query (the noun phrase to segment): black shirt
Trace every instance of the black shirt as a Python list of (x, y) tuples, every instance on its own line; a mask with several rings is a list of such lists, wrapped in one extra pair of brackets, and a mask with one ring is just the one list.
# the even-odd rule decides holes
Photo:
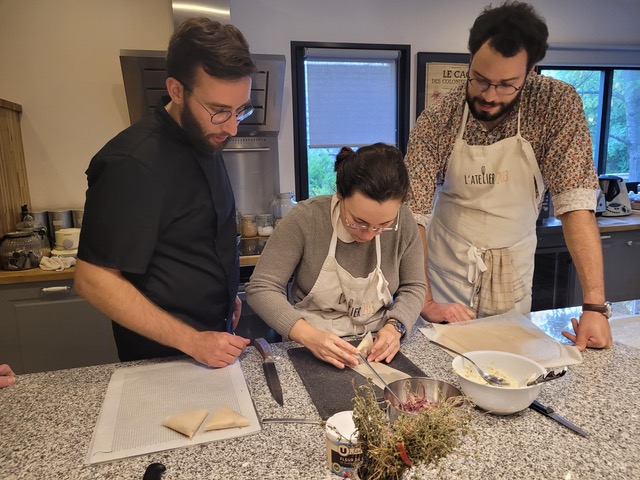
[[(224, 331), (230, 323), (235, 298), (237, 293), (239, 269), (236, 237), (235, 204), (230, 182), (221, 154), (201, 152), (195, 149), (182, 129), (162, 107), (122, 132), (109, 142), (93, 158), (87, 171), (88, 184), (78, 258), (93, 264), (116, 269), (152, 302), (200, 331), (207, 330)], [(162, 346), (114, 323), (114, 335), (121, 361), (179, 354), (177, 350)]]

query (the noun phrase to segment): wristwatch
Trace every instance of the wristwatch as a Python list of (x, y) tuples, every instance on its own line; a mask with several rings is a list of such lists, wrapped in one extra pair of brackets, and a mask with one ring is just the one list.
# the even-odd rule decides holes
[(391, 324), (401, 335), (401, 339), (405, 336), (406, 332), (406, 328), (403, 323), (402, 323), (395, 319), (391, 319), (387, 320), (386, 324)]
[(607, 301), (603, 304), (596, 304), (584, 303), (582, 307), (583, 312), (586, 311), (592, 311), (600, 313), (604, 315), (608, 320), (612, 315), (612, 306), (611, 302)]

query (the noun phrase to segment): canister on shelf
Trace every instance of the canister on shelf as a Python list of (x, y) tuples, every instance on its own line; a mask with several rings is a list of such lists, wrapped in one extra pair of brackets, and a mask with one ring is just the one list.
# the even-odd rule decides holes
[(242, 214), (242, 236), (246, 238), (251, 237), (256, 237), (258, 234), (258, 228), (256, 222), (256, 216), (253, 214)]
[(271, 206), (271, 210), (273, 217), (275, 227), (281, 219), (296, 205), (293, 192), (282, 192), (277, 194), (276, 198), (272, 201)]
[(258, 232), (258, 236), (265, 237), (270, 236), (273, 231), (273, 219), (271, 214), (267, 213), (257, 214), (257, 220), (256, 220)]

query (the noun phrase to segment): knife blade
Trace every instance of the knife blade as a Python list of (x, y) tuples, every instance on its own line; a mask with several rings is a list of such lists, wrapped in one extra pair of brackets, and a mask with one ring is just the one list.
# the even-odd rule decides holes
[(555, 411), (552, 407), (545, 406), (538, 401), (534, 401), (530, 406), (530, 408), (536, 411), (553, 419), (562, 425), (576, 433), (584, 437), (588, 437), (588, 433), (568, 420), (557, 413)]
[(263, 367), (268, 387), (274, 399), (283, 407), (283, 395), (281, 386), (269, 343), (264, 338), (256, 338), (254, 341), (254, 345), (263, 357)]

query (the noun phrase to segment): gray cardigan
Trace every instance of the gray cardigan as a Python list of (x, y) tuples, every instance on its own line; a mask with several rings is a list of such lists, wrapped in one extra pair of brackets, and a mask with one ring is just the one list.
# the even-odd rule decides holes
[[(331, 219), (331, 196), (319, 196), (299, 203), (281, 220), (266, 244), (249, 282), (246, 286), (247, 300), (252, 309), (268, 324), (286, 338), (294, 324), (302, 317), (301, 312), (288, 301), (286, 288), (289, 280), (293, 275), (291, 294), (294, 303), (301, 301), (308, 293), (315, 283), (328, 252), (333, 229)], [(409, 208), (403, 204), (400, 211), (398, 231), (381, 234), (381, 269), (389, 284), (389, 289), (395, 301), (385, 314), (385, 319), (394, 318), (403, 323), (409, 332), (417, 320), (424, 302), (426, 288), (422, 242), (415, 221)], [(355, 277), (366, 277), (376, 266), (375, 241), (346, 243), (338, 239), (336, 257), (339, 264)]]

